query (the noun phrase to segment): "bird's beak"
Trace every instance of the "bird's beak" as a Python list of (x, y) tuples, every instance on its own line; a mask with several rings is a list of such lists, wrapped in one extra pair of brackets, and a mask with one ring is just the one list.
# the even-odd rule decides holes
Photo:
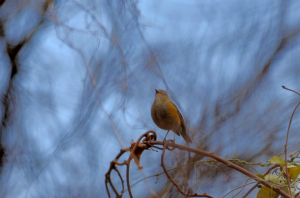
[(155, 89), (156, 93), (158, 93), (158, 91), (159, 90)]

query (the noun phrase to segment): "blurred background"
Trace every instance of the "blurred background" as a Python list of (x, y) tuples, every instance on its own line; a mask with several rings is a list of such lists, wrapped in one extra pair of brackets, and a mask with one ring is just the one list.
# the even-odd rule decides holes
[[(151, 129), (158, 133), (158, 139), (162, 140), (166, 133), (153, 123), (150, 112), (156, 89), (165, 89), (181, 111), (186, 121), (189, 133), (193, 140), (191, 147), (204, 149), (229, 159), (234, 158), (254, 162), (265, 162), (273, 156), (283, 152), (289, 119), (300, 97), (289, 91), (282, 89), (282, 85), (300, 92), (300, 1), (267, 0), (263, 1), (217, 0), (211, 1), (185, 0), (84, 0), (80, 1), (72, 0), (1, 0), (0, 17), (0, 93), (1, 143), (5, 151), (0, 176), (0, 197), (6, 198), (31, 197), (108, 197), (105, 189), (104, 176), (112, 161), (122, 148), (128, 147), (132, 138), (135, 142), (141, 134)], [(219, 164), (198, 163), (191, 166), (180, 166), (187, 163), (188, 155), (183, 152), (167, 152), (166, 161), (167, 168), (180, 167), (170, 172), (186, 191), (204, 193), (220, 198), (231, 190), (246, 183), (248, 178)], [(183, 197), (168, 181), (165, 175), (146, 179), (132, 187), (133, 197)], [(130, 180), (132, 184), (146, 177), (162, 172), (160, 161), (161, 152), (145, 151), (141, 158), (141, 164), (144, 168), (140, 172), (135, 164), (131, 165)], [(300, 112), (294, 116), (289, 138), (288, 153), (299, 149)], [(121, 184), (115, 172), (112, 177), (117, 189), (121, 190)], [(176, 143), (185, 144), (183, 137), (176, 137)], [(252, 185), (236, 196), (241, 197)], [(194, 161), (204, 158), (192, 155)], [(120, 172), (125, 177), (125, 169), (120, 167)], [(262, 173), (267, 169), (255, 167)], [(237, 190), (225, 197), (233, 197)], [(249, 197), (255, 197), (256, 189)], [(167, 138), (174, 138), (171, 132)], [(123, 197), (129, 197), (126, 191)]]

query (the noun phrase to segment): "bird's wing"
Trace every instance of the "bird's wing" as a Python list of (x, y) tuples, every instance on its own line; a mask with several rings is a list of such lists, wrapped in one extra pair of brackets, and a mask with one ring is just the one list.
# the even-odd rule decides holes
[(177, 129), (175, 133), (180, 133), (186, 142), (191, 143), (192, 143), (192, 141), (190, 137), (188, 135), (186, 131), (186, 127), (185, 122), (182, 115), (174, 103), (172, 104), (176, 107), (178, 116), (179, 116), (180, 122), (180, 130)]
[[(180, 126), (181, 124), (181, 120), (180, 115), (181, 117), (180, 113), (178, 114), (179, 111), (176, 105), (171, 101), (169, 104), (169, 112), (173, 118), (176, 123), (177, 124), (173, 123), (174, 124), (176, 125), (174, 126)], [(180, 130), (179, 130), (176, 128), (172, 129), (172, 131), (178, 135), (179, 137), (180, 135)]]

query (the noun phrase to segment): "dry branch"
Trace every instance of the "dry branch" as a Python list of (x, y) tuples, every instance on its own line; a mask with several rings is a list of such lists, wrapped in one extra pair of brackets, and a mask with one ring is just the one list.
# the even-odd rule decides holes
[[(140, 170), (142, 168), (139, 164), (139, 159), (143, 151), (152, 147), (163, 150), (161, 158), (161, 165), (166, 175), (172, 183), (176, 186), (180, 193), (187, 197), (207, 197), (211, 198), (212, 196), (205, 194), (198, 194), (196, 193), (192, 194), (188, 194), (184, 193), (180, 187), (168, 173), (163, 160), (165, 154), (165, 150), (173, 151), (175, 149), (191, 152), (203, 155), (213, 159), (224, 164), (229, 167), (255, 180), (260, 184), (264, 185), (273, 190), (279, 194), (283, 197), (287, 198), (291, 198), (293, 197), (282, 190), (282, 189), (265, 180), (245, 169), (237, 165), (230, 161), (219, 156), (214, 153), (209, 152), (202, 150), (191, 148), (187, 146), (177, 144), (169, 140), (165, 142), (160, 141), (156, 141), (156, 133), (153, 131), (148, 131), (139, 138), (137, 142), (132, 141), (131, 146), (125, 149), (121, 149), (120, 152), (114, 160), (112, 161), (109, 169), (105, 176), (105, 181), (107, 192), (110, 198), (110, 193), (108, 188), (108, 184), (110, 185), (117, 197), (121, 197), (124, 192), (124, 182), (121, 175), (118, 170), (116, 166), (117, 165), (121, 166), (126, 165), (126, 177), (128, 192), (131, 198), (133, 196), (131, 190), (129, 175), (130, 163), (133, 158)], [(118, 192), (111, 180), (111, 173), (113, 169), (117, 172), (122, 183), (122, 190), (120, 194)], [(124, 153), (131, 151), (128, 159), (121, 163), (117, 161)], [(271, 170), (278, 166), (273, 166), (267, 171), (266, 175)], [(160, 149), (159, 145), (164, 147)], [(144, 140), (141, 142), (142, 138)], [(152, 135), (149, 134), (152, 133)]]

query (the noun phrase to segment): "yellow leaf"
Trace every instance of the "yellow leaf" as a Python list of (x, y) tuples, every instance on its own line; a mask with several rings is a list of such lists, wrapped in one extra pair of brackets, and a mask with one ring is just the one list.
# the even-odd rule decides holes
[(256, 198), (278, 198), (279, 195), (274, 191), (269, 188), (265, 186), (261, 186), (263, 187), (259, 190)]
[(278, 156), (274, 156), (269, 160), (270, 164), (276, 165), (274, 164), (285, 165), (285, 161), (280, 157)]
[(288, 167), (288, 172), (291, 179), (296, 180), (298, 176), (300, 173), (300, 167), (298, 166), (294, 167)]

